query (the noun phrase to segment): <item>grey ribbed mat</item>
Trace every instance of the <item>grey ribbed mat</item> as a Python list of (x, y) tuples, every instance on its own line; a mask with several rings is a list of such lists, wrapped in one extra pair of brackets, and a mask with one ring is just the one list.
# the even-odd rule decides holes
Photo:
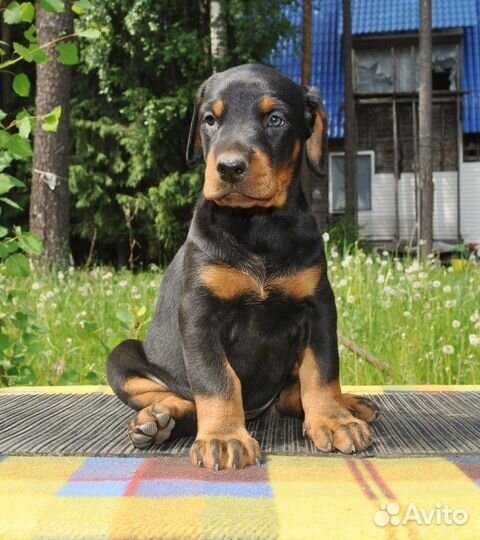
[[(94, 393), (90, 394), (6, 394), (0, 396), (0, 454), (27, 455), (128, 456), (159, 454), (166, 455), (187, 455), (193, 438), (183, 438), (141, 450), (135, 449), (129, 442), (126, 431), (126, 425), (133, 412), (112, 395)], [(474, 454), (480, 452), (480, 392), (393, 392), (372, 396), (382, 411), (382, 416), (373, 426), (375, 444), (360, 456), (386, 457), (416, 455)], [(248, 423), (248, 430), (260, 441), (263, 452), (278, 454), (299, 455), (319, 453), (302, 435), (302, 423), (298, 419), (279, 416), (275, 409), (271, 408), (262, 416)]]

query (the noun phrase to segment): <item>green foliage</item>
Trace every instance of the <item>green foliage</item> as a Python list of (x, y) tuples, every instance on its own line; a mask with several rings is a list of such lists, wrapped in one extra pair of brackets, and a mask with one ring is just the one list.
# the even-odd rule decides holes
[[(6, 219), (5, 208), (9, 207), (20, 212), (22, 207), (10, 197), (12, 191), (25, 189), (27, 184), (6, 171), (15, 167), (20, 170), (17, 164), (30, 159), (32, 155), (31, 134), (39, 122), (44, 131), (57, 131), (62, 108), (57, 107), (47, 115), (38, 118), (22, 107), (18, 113), (0, 110), (0, 278), (17, 279), (16, 286), (12, 288), (3, 296), (2, 307), (9, 310), (10, 316), (7, 322), (0, 317), (0, 381), (4, 384), (21, 380), (27, 383), (33, 382), (34, 373), (27, 365), (27, 359), (37, 354), (40, 349), (40, 334), (44, 333), (44, 328), (36, 323), (34, 312), (27, 307), (28, 288), (22, 280), (26, 280), (30, 274), (30, 266), (29, 255), (39, 255), (42, 250), (42, 242), (38, 237), (11, 224), (10, 220)], [(34, 23), (35, 8), (32, 2), (10, 2), (2, 14), (5, 24), (19, 25), (27, 23), (30, 27), (23, 33), (26, 43), (13, 42), (13, 56), (0, 64), (0, 69), (6, 74), (11, 74), (11, 69), (22, 62), (43, 64), (50, 61), (45, 49), (56, 46), (59, 56), (59, 61), (70, 65), (78, 62), (77, 48), (74, 43), (60, 43), (75, 36), (59, 36), (50, 43), (38, 45)], [(22, 98), (29, 98), (31, 89), (30, 79), (26, 73), (18, 72), (13, 74), (12, 88), (16, 95)], [(42, 0), (41, 4), (44, 9), (53, 13), (62, 13), (65, 9), (65, 0)]]
[[(72, 116), (74, 136), (74, 156), (71, 169), (71, 184), (74, 206), (74, 234), (91, 241), (97, 231), (101, 231), (97, 240), (98, 251), (104, 253), (111, 246), (128, 243), (130, 232), (123, 207), (119, 202), (122, 196), (147, 199), (155, 202), (136, 212), (133, 224), (135, 238), (153, 260), (162, 261), (168, 259), (184, 239), (194, 199), (189, 190), (193, 184), (198, 185), (199, 173), (188, 174), (185, 162), (185, 146), (195, 93), (200, 83), (211, 74), (210, 35), (207, 2), (186, 0), (113, 0), (109, 2), (90, 0), (94, 8), (87, 13), (85, 20), (91, 28), (101, 31), (101, 37), (93, 43), (83, 42), (81, 53), (82, 76), (76, 85)], [(227, 2), (224, 7), (230, 36), (224, 67), (248, 61), (261, 61), (268, 56), (280, 37), (290, 31), (290, 25), (280, 11), (286, 0)], [(171, 204), (158, 191), (165, 180)]]

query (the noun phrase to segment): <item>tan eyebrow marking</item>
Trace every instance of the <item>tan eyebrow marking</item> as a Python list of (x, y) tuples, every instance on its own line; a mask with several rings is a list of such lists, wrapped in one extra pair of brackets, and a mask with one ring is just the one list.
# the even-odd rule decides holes
[(267, 114), (273, 111), (277, 106), (277, 102), (274, 98), (266, 96), (267, 97), (264, 97), (260, 103), (260, 109), (262, 113)]
[(223, 115), (225, 111), (225, 103), (221, 100), (217, 100), (213, 102), (212, 106), (212, 110), (217, 118), (221, 118)]

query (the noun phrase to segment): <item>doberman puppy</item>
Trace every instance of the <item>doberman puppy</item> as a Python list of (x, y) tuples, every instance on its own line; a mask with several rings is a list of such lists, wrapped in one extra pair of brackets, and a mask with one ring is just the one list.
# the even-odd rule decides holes
[(322, 452), (336, 449), (345, 453), (360, 451), (372, 444), (368, 423), (377, 417), (376, 405), (365, 398), (340, 392), (335, 299), (327, 277), (325, 250), (317, 226), (300, 186), (299, 170), (304, 149), (309, 166), (316, 174), (324, 174), (327, 155), (327, 121), (319, 93), (313, 88), (302, 88), (270, 67), (248, 64), (212, 75), (198, 90), (187, 148), (187, 161), (192, 165), (204, 158), (207, 164), (203, 192), (197, 203), (188, 236), (164, 276), (153, 322), (145, 342), (126, 340), (113, 351), (108, 362), (108, 381), (119, 398), (138, 412), (129, 425), (129, 437), (135, 446), (142, 447), (181, 435), (197, 433), (191, 452), (192, 463), (212, 469), (239, 468), (262, 461), (259, 446), (246, 430), (245, 419), (257, 416), (276, 400), (280, 413), (304, 417), (304, 432)]

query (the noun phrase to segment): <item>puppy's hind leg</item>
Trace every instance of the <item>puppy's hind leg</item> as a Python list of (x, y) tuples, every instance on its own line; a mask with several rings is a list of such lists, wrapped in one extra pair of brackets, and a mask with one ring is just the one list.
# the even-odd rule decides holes
[(110, 385), (120, 400), (138, 412), (129, 424), (129, 438), (136, 447), (143, 448), (153, 443), (160, 444), (172, 437), (194, 434), (196, 421), (194, 403), (180, 397), (171, 391), (161, 380), (161, 370), (156, 366), (150, 363), (146, 357), (141, 342), (136, 340), (126, 340), (115, 348), (108, 360), (107, 377)]

